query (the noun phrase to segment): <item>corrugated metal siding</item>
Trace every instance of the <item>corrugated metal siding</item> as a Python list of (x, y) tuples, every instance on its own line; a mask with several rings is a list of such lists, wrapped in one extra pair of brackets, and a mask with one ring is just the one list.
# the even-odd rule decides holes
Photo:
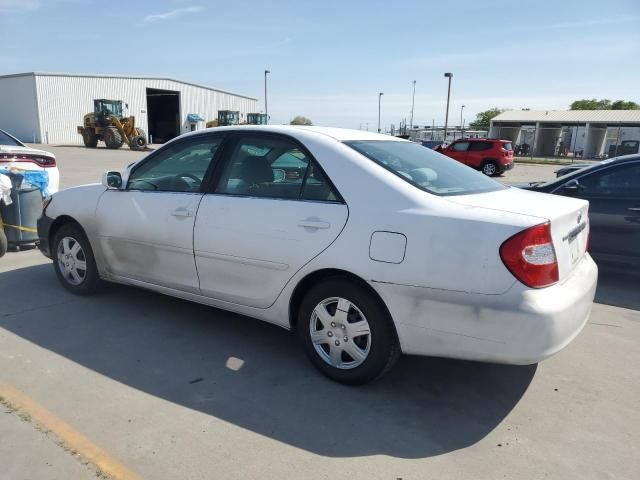
[[(76, 126), (81, 125), (84, 114), (93, 110), (93, 100), (101, 98), (120, 100), (129, 105), (128, 115), (134, 115), (138, 126), (148, 132), (146, 93), (147, 88), (177, 91), (180, 93), (180, 125), (182, 134), (191, 130), (186, 118), (189, 113), (196, 113), (208, 120), (217, 118), (217, 110), (238, 110), (245, 118), (247, 113), (256, 111), (257, 103), (255, 99), (231, 94), (167, 79), (121, 78), (113, 77), (44, 75), (35, 75), (38, 94), (38, 110), (40, 118), (40, 130), (42, 141), (54, 144), (82, 144), (82, 138), (76, 131)], [(199, 128), (205, 127), (201, 122)]]
[(541, 122), (560, 123), (564, 122), (571, 123), (605, 123), (609, 124), (626, 123), (640, 123), (640, 110), (578, 110), (556, 111), (526, 111), (517, 110), (513, 111), (506, 111), (494, 117), (493, 122)]
[(41, 142), (39, 123), (35, 80), (33, 75), (28, 75), (0, 78), (0, 128), (10, 133), (19, 139), (24, 142)]

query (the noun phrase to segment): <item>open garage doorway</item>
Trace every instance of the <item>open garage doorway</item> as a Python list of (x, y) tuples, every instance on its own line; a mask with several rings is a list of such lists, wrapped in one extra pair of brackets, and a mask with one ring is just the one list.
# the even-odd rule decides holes
[(180, 134), (180, 93), (175, 91), (147, 88), (146, 90), (147, 110), (149, 135), (154, 143), (164, 143), (176, 137)]

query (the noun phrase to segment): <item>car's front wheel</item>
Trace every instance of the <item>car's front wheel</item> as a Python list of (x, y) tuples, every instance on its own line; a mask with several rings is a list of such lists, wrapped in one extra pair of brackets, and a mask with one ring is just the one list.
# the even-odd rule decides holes
[(98, 289), (101, 283), (92, 250), (90, 244), (83, 231), (77, 224), (65, 224), (56, 233), (53, 241), (54, 267), (57, 277), (65, 288), (74, 294), (83, 295), (90, 295)]
[(365, 288), (357, 283), (345, 278), (333, 278), (311, 288), (302, 301), (298, 319), (298, 333), (307, 354), (313, 363), (322, 373), (339, 382), (352, 385), (366, 383), (382, 375), (394, 364), (400, 354), (400, 350), (394, 327), (384, 307), (379, 300)]

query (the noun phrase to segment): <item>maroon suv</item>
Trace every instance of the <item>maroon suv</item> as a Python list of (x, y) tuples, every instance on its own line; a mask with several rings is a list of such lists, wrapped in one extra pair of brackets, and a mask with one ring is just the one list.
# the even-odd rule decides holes
[(448, 146), (444, 148), (438, 148), (437, 151), (481, 171), (486, 175), (491, 176), (497, 176), (513, 168), (513, 150), (511, 141), (507, 140), (489, 139), (461, 139), (453, 142)]

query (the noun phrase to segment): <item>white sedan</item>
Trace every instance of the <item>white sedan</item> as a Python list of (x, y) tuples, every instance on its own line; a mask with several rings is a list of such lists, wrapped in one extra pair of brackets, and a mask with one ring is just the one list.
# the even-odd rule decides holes
[(39, 222), (40, 249), (53, 260), (55, 271), (63, 286), (76, 294), (90, 294), (106, 281), (132, 285), (254, 317), (296, 331), (311, 361), (325, 374), (338, 381), (353, 384), (368, 382), (388, 370), (400, 353), (427, 355), (514, 364), (533, 364), (559, 351), (580, 332), (589, 316), (596, 287), (597, 269), (588, 252), (588, 202), (509, 188), (449, 158), (412, 142), (368, 132), (314, 127), (248, 126), (210, 129), (181, 136), (122, 172), (108, 172), (101, 183), (72, 188), (54, 195)]
[(48, 175), (48, 191), (51, 195), (59, 190), (59, 172), (54, 153), (28, 147), (4, 130), (0, 130), (0, 168), (19, 171), (22, 170), (37, 170), (46, 172)]

